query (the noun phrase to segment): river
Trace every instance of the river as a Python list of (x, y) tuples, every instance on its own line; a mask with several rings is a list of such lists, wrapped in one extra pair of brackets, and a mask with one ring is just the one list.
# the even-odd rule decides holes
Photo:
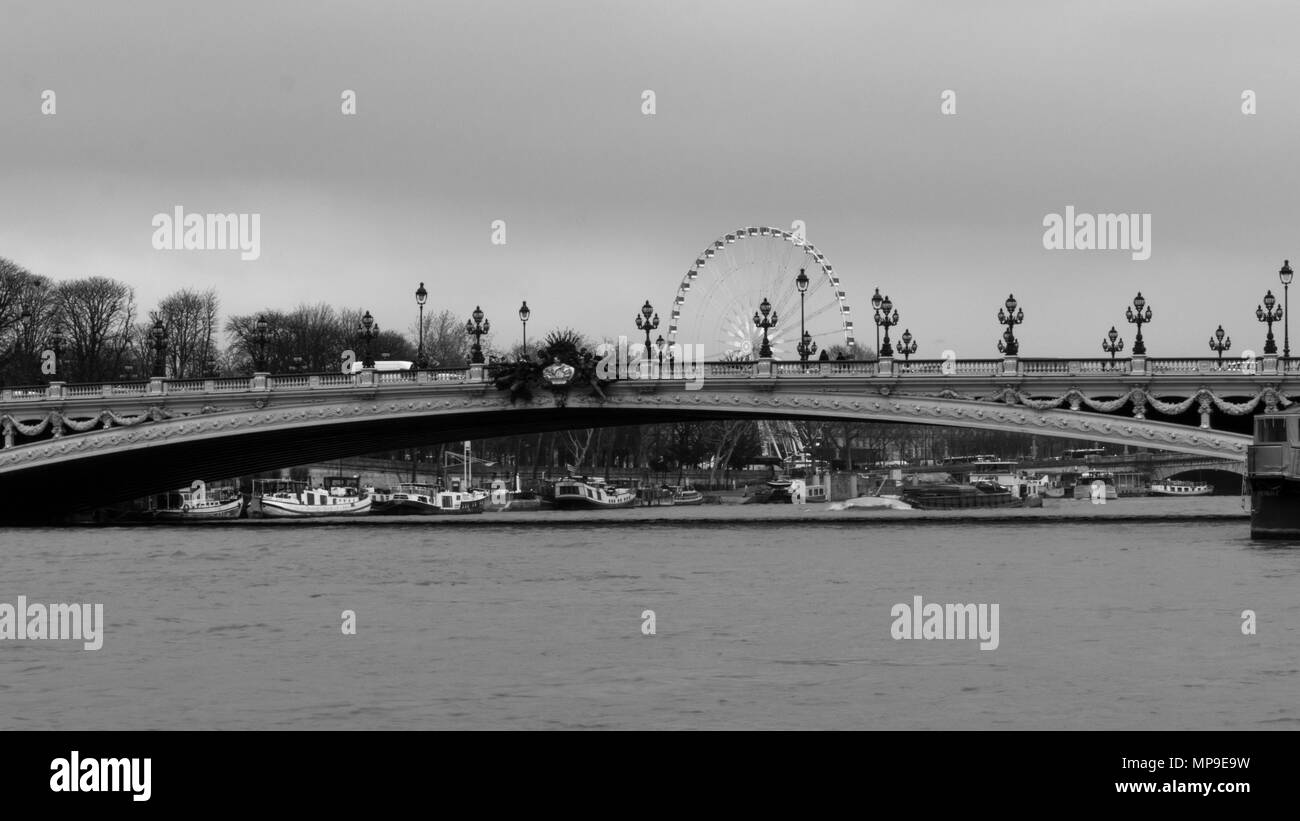
[[(985, 521), (879, 512), (734, 508), (587, 514), (459, 517), (460, 527), (438, 520), (325, 525), (245, 523), (227, 527), (44, 528), (0, 531), (0, 601), (103, 603), (103, 647), (88, 651), (80, 641), (0, 640), (0, 729), (719, 728), (849, 728), (1296, 729), (1300, 723), (1300, 545), (1251, 542), (1237, 499), (1209, 500), (1120, 500), (1105, 506), (1071, 502)], [(925, 602), (998, 604), (997, 649), (982, 649), (979, 639), (895, 640), (893, 607)], [(1256, 613), (1255, 635), (1242, 634), (1245, 610)], [(343, 632), (345, 609), (355, 613), (355, 635)], [(1182, 518), (1189, 509), (1219, 514), (1203, 520)]]

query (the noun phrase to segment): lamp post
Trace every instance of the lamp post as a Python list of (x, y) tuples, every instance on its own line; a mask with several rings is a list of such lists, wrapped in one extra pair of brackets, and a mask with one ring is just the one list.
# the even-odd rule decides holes
[(905, 363), (910, 360), (910, 355), (916, 353), (918, 349), (917, 342), (914, 341), (909, 329), (906, 329), (901, 338), (902, 345), (897, 350), (905, 356)]
[(1277, 355), (1277, 348), (1272, 328), (1273, 323), (1279, 321), (1283, 318), (1284, 312), (1281, 306), (1276, 306), (1276, 300), (1270, 289), (1264, 298), (1262, 307), (1257, 306), (1256, 316), (1258, 321), (1267, 323), (1268, 330), (1264, 350), (1265, 354)]
[(1017, 309), (1017, 301), (1012, 293), (1004, 302), (1004, 308), (1000, 308), (997, 317), (1000, 324), (1008, 326), (1003, 335), (1003, 340), (998, 342), (998, 350), (1006, 356), (1011, 357), (1017, 356), (1019, 345), (1014, 335), (1014, 327), (1018, 324), (1022, 324), (1024, 320), (1023, 308)]
[(66, 338), (61, 326), (57, 324), (51, 334), (50, 341), (50, 347), (54, 355), (54, 369), (55, 379), (58, 378), (60, 360), (65, 348)]
[(1124, 347), (1124, 342), (1119, 336), (1117, 329), (1113, 325), (1103, 340), (1102, 347), (1103, 351), (1109, 353), (1111, 358), (1111, 367), (1114, 368), (1115, 357), (1117, 352), (1122, 351)]
[(644, 353), (646, 357), (650, 357), (651, 347), (650, 335), (651, 331), (659, 327), (660, 321), (658, 316), (647, 299), (636, 317), (636, 326), (638, 330), (643, 330), (645, 334)]
[(370, 312), (366, 310), (358, 323), (356, 333), (357, 341), (364, 344), (363, 368), (370, 369), (376, 367), (372, 356), (371, 343), (380, 334), (380, 329)]
[(658, 353), (658, 358), (659, 372), (662, 376), (663, 366), (663, 361), (666, 342), (663, 336), (659, 335), (655, 341), (655, 343)]
[(153, 327), (150, 332), (153, 342), (154, 354), (153, 377), (165, 377), (166, 367), (165, 356), (169, 334), (167, 329), (160, 318), (157, 318)]
[(778, 321), (778, 317), (769, 300), (765, 297), (753, 317), (754, 325), (763, 331), (763, 337), (759, 355), (760, 359), (770, 359), (772, 355), (768, 334), (769, 330), (776, 327)]
[[(877, 286), (874, 294), (871, 299), (871, 304), (874, 312), (879, 312), (883, 303), (883, 299)], [(880, 347), (880, 326), (877, 322), (876, 335), (876, 357), (878, 360), (881, 354)]]
[(1142, 335), (1142, 325), (1150, 322), (1152, 318), (1152, 311), (1139, 291), (1133, 302), (1132, 307), (1126, 308), (1126, 315), (1127, 321), (1138, 326), (1132, 350), (1133, 356), (1146, 356), (1146, 350)]
[(304, 358), (300, 356), (293, 356), (287, 369), (290, 373), (302, 373), (306, 371), (307, 367)]
[(1286, 309), (1283, 316), (1284, 322), (1284, 344), (1283, 355), (1284, 359), (1290, 359), (1289, 338), (1289, 286), (1293, 280), (1293, 272), (1289, 265), (1289, 260), (1284, 260), (1284, 264), (1279, 273), (1280, 280), (1284, 287), (1284, 305)]
[(265, 373), (268, 369), (266, 354), (266, 347), (270, 340), (269, 324), (263, 315), (258, 317), (252, 339), (257, 347), (257, 353), (254, 360), (254, 371), (260, 373)]
[(419, 370), (427, 369), (429, 365), (424, 351), (425, 331), (425, 327), (423, 321), (423, 314), (424, 306), (427, 300), (428, 293), (422, 281), (415, 293), (415, 296), (419, 310), (418, 331), (418, 346), (416, 366)]
[(818, 348), (810, 333), (805, 330), (801, 336), (801, 340), (796, 347), (802, 361), (805, 365), (810, 355), (815, 354)]
[[(877, 326), (878, 341), (880, 345), (877, 358), (884, 357), (892, 357), (894, 353), (889, 338), (889, 328), (895, 326), (899, 323), (899, 314), (889, 296), (886, 295), (882, 300), (874, 316), (874, 320)], [(879, 334), (882, 327), (884, 328), (883, 343), (879, 339)], [(874, 296), (871, 304), (875, 305)]]
[(522, 348), (524, 353), (522, 358), (526, 358), (527, 354), (526, 329), (526, 325), (531, 315), (531, 312), (527, 305), (526, 301), (523, 301), (518, 313), (522, 326), (523, 331), (522, 336)]
[(1225, 331), (1220, 324), (1208, 342), (1210, 349), (1216, 352), (1218, 356), (1218, 360), (1221, 367), (1223, 353), (1231, 347), (1231, 340), (1229, 336), (1225, 341)]
[(483, 364), (484, 360), (481, 345), (481, 336), (490, 331), (490, 321), (485, 319), (481, 306), (476, 306), (471, 319), (466, 321), (466, 334), (474, 336), (475, 340), (471, 350), (471, 364)]
[(805, 298), (810, 282), (805, 269), (801, 268), (799, 274), (796, 278), (796, 285), (800, 295), (800, 314), (801, 318), (800, 329), (800, 343), (796, 346), (802, 363), (806, 363), (810, 355), (816, 354), (817, 348), (816, 343), (812, 341), (811, 336), (805, 329)]

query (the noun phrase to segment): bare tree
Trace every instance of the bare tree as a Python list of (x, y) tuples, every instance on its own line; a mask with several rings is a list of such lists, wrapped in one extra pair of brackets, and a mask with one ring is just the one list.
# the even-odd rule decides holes
[(125, 284), (106, 277), (97, 276), (58, 283), (53, 292), (54, 318), (62, 327), (66, 341), (64, 379), (80, 381), (101, 381), (115, 378), (132, 344), (136, 311), (133, 290)]

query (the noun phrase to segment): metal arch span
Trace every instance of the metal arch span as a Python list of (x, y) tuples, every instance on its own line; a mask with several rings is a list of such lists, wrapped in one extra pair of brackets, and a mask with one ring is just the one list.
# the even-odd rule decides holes
[(395, 396), (374, 394), (292, 399), (263, 407), (163, 418), (135, 427), (94, 430), (0, 450), (0, 519), (19, 519), (21, 514), (59, 514), (174, 489), (200, 477), (210, 481), (310, 462), (437, 442), (570, 428), (729, 418), (885, 421), (975, 428), (1147, 446), (1223, 460), (1244, 461), (1249, 436), (1145, 419), (936, 396), (872, 395), (862, 392), (828, 393), (811, 384), (780, 391), (756, 391), (750, 381), (717, 379), (704, 390), (687, 391), (682, 384), (641, 387), (632, 382), (611, 386), (605, 400), (573, 395), (562, 398), (543, 392), (526, 404), (511, 405), (505, 393), (489, 389), (452, 394)]

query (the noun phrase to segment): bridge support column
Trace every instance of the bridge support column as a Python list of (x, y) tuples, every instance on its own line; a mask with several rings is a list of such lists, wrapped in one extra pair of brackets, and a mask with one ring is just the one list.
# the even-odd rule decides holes
[(893, 362), (893, 357), (879, 357), (877, 360), (877, 366), (876, 371), (877, 375), (893, 375), (894, 371)]

